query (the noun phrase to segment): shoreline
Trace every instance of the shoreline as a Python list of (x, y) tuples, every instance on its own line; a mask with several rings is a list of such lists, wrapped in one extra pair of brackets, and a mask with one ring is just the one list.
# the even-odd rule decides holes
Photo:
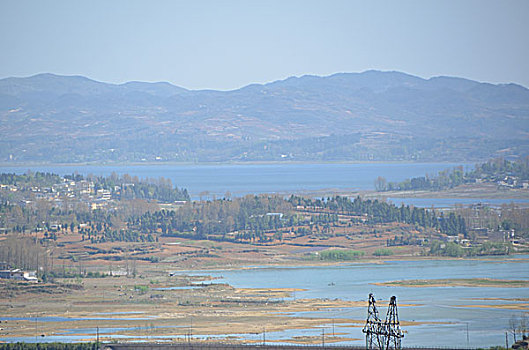
[[(373, 189), (364, 189), (356, 187), (323, 187), (315, 189), (298, 189), (269, 191), (253, 190), (234, 190), (230, 191), (236, 197), (251, 193), (256, 194), (268, 194), (286, 196), (293, 194), (301, 196), (318, 197), (333, 195), (352, 197), (360, 196), (369, 199), (389, 200), (388, 198), (395, 200), (400, 198), (407, 199), (428, 199), (433, 201), (437, 199), (448, 200), (453, 199), (457, 202), (459, 200), (474, 200), (478, 201), (495, 200), (502, 200), (509, 204), (508, 200), (516, 200), (529, 201), (529, 190), (523, 189), (498, 188), (497, 184), (489, 183), (480, 184), (465, 184), (449, 189), (435, 191), (419, 190), (391, 191), (377, 191)], [(20, 173), (24, 173), (31, 168), (45, 167), (52, 167), (68, 169), (75, 173), (75, 167), (99, 167), (109, 169), (119, 167), (205, 167), (233, 167), (278, 165), (282, 166), (311, 165), (330, 165), (395, 164), (444, 164), (445, 162), (413, 162), (403, 161), (383, 162), (375, 161), (331, 162), (291, 162), (275, 161), (273, 162), (206, 162), (202, 163), (182, 162), (108, 163), (22, 163), (18, 164), (0, 163), (0, 167), (14, 168), (18, 169)], [(453, 208), (457, 203), (450, 204), (437, 206), (437, 208)], [(193, 200), (198, 200), (197, 194), (188, 189), (192, 195)], [(529, 203), (514, 203), (518, 205), (529, 205)], [(179, 185), (183, 188), (187, 188), (184, 183)], [(211, 192), (220, 196), (220, 192)], [(455, 164), (446, 162), (447, 164)]]
[(193, 270), (184, 267), (180, 268), (171, 268), (170, 271), (189, 274), (196, 273), (206, 273), (212, 271), (237, 271), (248, 270), (271, 269), (275, 268), (282, 269), (310, 267), (332, 267), (350, 265), (384, 265), (389, 264), (393, 261), (404, 262), (437, 261), (456, 261), (460, 260), (473, 261), (486, 261), (493, 262), (498, 261), (514, 263), (525, 262), (523, 258), (517, 256), (528, 256), (527, 252), (515, 253), (507, 255), (491, 255), (467, 257), (431, 256), (396, 256), (376, 258), (372, 257), (367, 258), (347, 261), (320, 261), (316, 260), (271, 262), (270, 263), (264, 262), (260, 265), (237, 265), (223, 266), (219, 265), (204, 267), (199, 266)]
[(209, 162), (193, 162), (189, 161), (185, 162), (161, 161), (131, 162), (91, 162), (69, 163), (39, 162), (33, 162), (11, 163), (0, 162), (0, 167), (14, 167), (37, 166), (49, 166), (58, 167), (65, 166), (65, 167), (80, 166), (139, 166), (143, 165), (148, 166), (156, 165), (175, 166), (187, 166), (194, 165), (198, 166), (241, 165), (283, 165), (324, 164), (448, 164), (458, 164), (464, 166), (467, 164), (484, 161), (485, 160), (467, 161), (414, 161), (408, 160), (378, 161), (370, 160), (332, 161), (294, 161), (290, 160), (286, 161), (277, 160), (273, 161), (255, 161)]
[(509, 280), (503, 279), (481, 278), (453, 278), (449, 279), (427, 279), (401, 280), (382, 282), (376, 282), (371, 284), (379, 286), (395, 287), (418, 288), (458, 287), (481, 288), (529, 288), (529, 280)]
[[(196, 285), (205, 280), (213, 280), (200, 275), (188, 275), (183, 271), (173, 277), (167, 272), (176, 270), (168, 263), (153, 269), (150, 265), (141, 266), (140, 276), (134, 278), (120, 277), (82, 279), (83, 288), (56, 292), (43, 290), (30, 292), (31, 286), (2, 298), (3, 317), (20, 317), (24, 319), (1, 321), (0, 340), (16, 341), (18, 337), (32, 337), (44, 334), (44, 339), (72, 342), (78, 337), (85, 339), (95, 339), (95, 327), (101, 328), (100, 339), (121, 339), (129, 341), (150, 339), (158, 341), (185, 338), (192, 327), (192, 333), (197, 341), (223, 341), (228, 339), (236, 343), (248, 343), (256, 340), (265, 328), (267, 333), (267, 341), (294, 344), (300, 340), (308, 344), (318, 339), (322, 328), (329, 330), (331, 322), (339, 331), (333, 338), (339, 344), (361, 342), (361, 329), (365, 322), (364, 316), (367, 305), (365, 298), (340, 297), (333, 299), (317, 296), (302, 296), (292, 299), (292, 294), (304, 288), (282, 288), (268, 287), (264, 281), (260, 287), (237, 287), (224, 283), (200, 285), (192, 289), (156, 290), (160, 287)], [(502, 300), (498, 305), (497, 299), (468, 302), (452, 306), (473, 309), (486, 308), (490, 310), (519, 311), (527, 310), (529, 305), (525, 299)], [(423, 327), (450, 324), (434, 318), (415, 319), (408, 317), (401, 320), (401, 324), (409, 331)], [(482, 261), (501, 260), (508, 263), (522, 260), (527, 263), (527, 256), (515, 255), (509, 256), (494, 256), (466, 259), (441, 258), (435, 260), (478, 260)], [(403, 298), (399, 297), (399, 308), (419, 308), (425, 305), (421, 298)], [(390, 295), (388, 290), (378, 300), (383, 310)], [(386, 264), (396, 260), (417, 260), (416, 259), (381, 259), (373, 264)], [(240, 269), (261, 268), (255, 265), (234, 267)], [(326, 266), (339, 266), (345, 262), (332, 263), (325, 262)], [(137, 285), (147, 285), (150, 289), (142, 292)], [(204, 270), (186, 270), (190, 273), (204, 273)], [(355, 261), (354, 264), (366, 265), (366, 261)], [(59, 317), (55, 321), (45, 317)], [(56, 281), (68, 283), (68, 279)], [(428, 257), (419, 257), (422, 261)], [(40, 322), (36, 317), (43, 318)]]

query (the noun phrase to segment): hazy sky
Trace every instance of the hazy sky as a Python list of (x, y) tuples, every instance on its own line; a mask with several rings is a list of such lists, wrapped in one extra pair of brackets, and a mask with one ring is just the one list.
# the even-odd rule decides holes
[(365, 1), (302, 0), (192, 1), (115, 1), (47, 1), (1, 0), (0, 5), (0, 77), (25, 76), (46, 72), (70, 75), (84, 75), (96, 80), (119, 83), (132, 80), (151, 81), (167, 81), (188, 88), (234, 89), (253, 82), (267, 82), (295, 75), (311, 74), (326, 75), (338, 72), (358, 72), (370, 69), (397, 70), (427, 78), (438, 75), (459, 76), (486, 82), (516, 82), (529, 88), (529, 0), (514, 0)]

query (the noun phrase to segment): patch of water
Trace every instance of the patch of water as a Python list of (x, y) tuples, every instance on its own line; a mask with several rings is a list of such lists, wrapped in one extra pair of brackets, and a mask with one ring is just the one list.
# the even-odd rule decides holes
[[(187, 189), (193, 199), (200, 199), (200, 193), (207, 191), (213, 196), (222, 197), (228, 191), (234, 196), (243, 196), (247, 194), (272, 193), (293, 193), (317, 191), (324, 189), (351, 190), (374, 190), (374, 180), (380, 175), (392, 182), (399, 182), (412, 177), (423, 176), (428, 173), (435, 174), (440, 171), (460, 165), (461, 163), (274, 163), (272, 164), (220, 164), (198, 165), (162, 164), (154, 165), (82, 165), (4, 166), (0, 167), (0, 172), (7, 172), (24, 173), (29, 169), (34, 171), (52, 172), (61, 175), (76, 173), (86, 175), (90, 174), (107, 176), (114, 172), (121, 175), (126, 173), (136, 175), (141, 178), (154, 178), (163, 177), (171, 179), (174, 184)], [(471, 168), (474, 164), (462, 163), (466, 168)]]
[(203, 286), (197, 285), (195, 286), (180, 286), (166, 287), (152, 288), (152, 290), (162, 291), (167, 290), (189, 290), (196, 289), (201, 287)]
[[(520, 304), (525, 303), (512, 299), (529, 297), (529, 288), (511, 288), (465, 287), (460, 286), (412, 288), (408, 287), (377, 285), (373, 284), (398, 280), (425, 279), (487, 278), (513, 280), (529, 280), (529, 255), (519, 255), (512, 257), (490, 257), (479, 259), (408, 261), (386, 261), (382, 264), (351, 264), (332, 266), (304, 267), (260, 267), (237, 270), (205, 271), (204, 275), (212, 275), (237, 288), (293, 288), (305, 290), (292, 293), (292, 297), (366, 301), (369, 293), (374, 293), (377, 298), (379, 310), (384, 318), (389, 297), (395, 294), (398, 299), (400, 320), (418, 322), (422, 324), (403, 327), (407, 333), (403, 345), (408, 346), (457, 346), (488, 347), (505, 343), (505, 333), (512, 315), (520, 315), (529, 310)], [(315, 318), (344, 318), (352, 320), (365, 320), (367, 311), (365, 307), (344, 307), (313, 312), (291, 313), (293, 317), (299, 316)], [(350, 338), (364, 338), (360, 327), (351, 328)], [(490, 307), (504, 304), (519, 306), (522, 310)], [(347, 343), (339, 343), (345, 345), (364, 345), (364, 340)], [(508, 300), (478, 300), (484, 298), (502, 298)], [(469, 344), (467, 344), (467, 325)], [(470, 307), (475, 304), (481, 307)]]

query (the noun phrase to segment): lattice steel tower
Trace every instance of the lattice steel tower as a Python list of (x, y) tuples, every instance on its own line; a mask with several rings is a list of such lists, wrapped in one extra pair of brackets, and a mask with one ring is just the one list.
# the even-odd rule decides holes
[(385, 345), (384, 332), (384, 326), (382, 321), (379, 317), (378, 311), (376, 307), (376, 301), (372, 293), (370, 293), (369, 296), (368, 313), (366, 323), (362, 331), (362, 332), (366, 334), (366, 349), (371, 350), (378, 349), (383, 350)]
[(401, 350), (401, 339), (404, 335), (401, 329), (399, 320), (396, 300), (396, 296), (392, 296), (390, 300), (389, 306), (387, 311), (385, 324), (386, 332), (386, 350), (392, 349)]
[(371, 350), (401, 350), (401, 339), (405, 336), (400, 328), (400, 324), (399, 320), (396, 299), (395, 295), (391, 297), (385, 321), (381, 321), (376, 305), (376, 300), (371, 292), (369, 296), (368, 313), (366, 323), (362, 331), (366, 334), (366, 349)]

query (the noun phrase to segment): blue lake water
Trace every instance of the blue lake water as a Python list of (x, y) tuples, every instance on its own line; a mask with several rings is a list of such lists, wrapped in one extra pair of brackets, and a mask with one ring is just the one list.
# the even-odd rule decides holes
[(201, 192), (208, 191), (210, 196), (223, 197), (228, 191), (235, 196), (240, 196), (248, 194), (271, 193), (294, 193), (316, 191), (326, 189), (349, 190), (374, 190), (374, 180), (379, 176), (383, 176), (389, 181), (402, 181), (411, 177), (423, 176), (427, 174), (436, 174), (442, 170), (461, 165), (468, 169), (472, 168), (473, 164), (437, 163), (276, 163), (274, 164), (232, 164), (210, 165), (180, 165), (168, 164), (152, 165), (108, 166), (80, 165), (56, 166), (34, 166), (0, 167), (0, 172), (8, 172), (23, 173), (29, 169), (36, 171), (52, 172), (62, 175), (76, 173), (83, 174), (108, 175), (112, 173), (136, 175), (141, 178), (156, 178), (161, 177), (170, 178), (174, 185), (188, 189), (191, 196), (196, 199)]
[[(108, 176), (114, 172), (121, 175), (128, 174), (142, 178), (154, 178), (163, 177), (171, 179), (174, 185), (188, 189), (192, 199), (199, 199), (203, 192), (203, 198), (223, 197), (228, 191), (233, 196), (242, 196), (248, 194), (275, 193), (281, 194), (302, 193), (316, 193), (327, 196), (329, 191), (341, 191), (374, 190), (374, 179), (381, 175), (389, 181), (396, 182), (413, 177), (435, 174), (442, 170), (463, 164), (465, 169), (472, 169), (474, 164), (466, 163), (461, 164), (453, 163), (276, 163), (274, 164), (231, 164), (209, 165), (177, 165), (173, 164), (120, 166), (114, 165), (67, 165), (0, 167), (0, 172), (24, 173), (28, 170), (50, 172), (62, 175), (77, 173), (85, 175), (91, 174)], [(527, 199), (449, 198), (389, 198), (393, 203), (429, 207), (434, 206), (438, 208), (448, 207), (458, 204), (486, 203), (492, 206), (499, 206), (513, 202), (518, 205), (529, 206), (529, 195)]]
[[(373, 283), (410, 279), (488, 278), (512, 280), (529, 280), (529, 254), (506, 257), (490, 257), (479, 259), (408, 261), (381, 261), (377, 263), (355, 263), (332, 266), (300, 267), (249, 267), (244, 269), (222, 270), (183, 271), (182, 274), (205, 275), (217, 277), (216, 283), (226, 283), (239, 288), (287, 288), (304, 289), (291, 294), (290, 299), (315, 298), (366, 301), (369, 293), (375, 293), (381, 318), (385, 317), (388, 300), (393, 295), (397, 296), (399, 314), (401, 322), (410, 321), (422, 323), (402, 326), (405, 333), (403, 346), (460, 347), (487, 347), (505, 344), (505, 333), (509, 326), (509, 320), (513, 315), (518, 317), (529, 312), (529, 288), (437, 287), (418, 288), (379, 286)], [(345, 337), (355, 338), (361, 340), (342, 342), (337, 345), (364, 345), (362, 327), (367, 314), (366, 307), (339, 307), (320, 311), (292, 312), (288, 315), (337, 320), (334, 324), (335, 332)], [(75, 328), (75, 321), (92, 318), (38, 317), (38, 322), (72, 321), (72, 327), (45, 337), (37, 337), (38, 341), (53, 341), (72, 342), (95, 338), (96, 328)], [(323, 320), (320, 325), (314, 328), (266, 332), (266, 339), (287, 343), (292, 337), (301, 336), (321, 337), (322, 331), (328, 336), (332, 334), (333, 324)], [(136, 336), (111, 333), (146, 329), (150, 327), (122, 327), (100, 328), (100, 334), (106, 338), (123, 339), (135, 338), (148, 340), (150, 335)], [(15, 342), (19, 341), (34, 342), (36, 337), (7, 337), (0, 337), (0, 341)], [(262, 334), (230, 334), (253, 342), (262, 339)], [(201, 334), (195, 329), (194, 338), (223, 338), (228, 335)], [(0, 320), (24, 320), (35, 321), (34, 318), (0, 318)], [(170, 340), (182, 331), (175, 331), (173, 336), (155, 337)], [(498, 308), (503, 305), (518, 306), (510, 309)], [(119, 319), (141, 319), (129, 315)], [(143, 315), (148, 321), (148, 312)]]
[[(285, 267), (279, 268), (259, 267), (240, 270), (208, 271), (203, 273), (220, 278), (219, 282), (225, 282), (239, 288), (292, 288), (307, 289), (293, 294), (293, 298), (321, 298), (351, 300), (358, 301), (367, 299), (368, 294), (372, 292), (379, 299), (384, 299), (377, 304), (384, 318), (388, 301), (393, 294), (398, 297), (400, 321), (417, 321), (425, 324), (403, 327), (406, 332), (403, 344), (407, 346), (431, 346), (486, 347), (505, 344), (505, 334), (512, 314), (517, 316), (529, 311), (528, 301), (517, 301), (512, 299), (529, 297), (529, 288), (436, 287), (418, 288), (377, 286), (372, 283), (408, 279), (487, 278), (515, 280), (529, 280), (529, 256), (518, 256), (512, 259), (494, 258), (483, 260), (387, 261), (382, 264), (352, 264), (324, 267)], [(340, 319), (363, 320), (368, 316), (366, 308), (345, 308), (331, 310), (301, 313), (305, 316)], [(352, 338), (363, 338), (359, 324), (350, 323), (337, 328)], [(509, 310), (491, 307), (495, 305), (525, 303), (521, 310)], [(296, 332), (290, 331), (267, 335), (271, 339), (287, 339)], [(322, 328), (303, 330), (305, 335), (321, 336)], [(362, 345), (365, 341), (361, 340), (342, 344)], [(324, 325), (326, 335), (331, 332), (331, 325)], [(495, 300), (482, 300), (485, 298), (495, 298)], [(412, 304), (416, 306), (401, 306), (405, 304)], [(469, 340), (467, 345), (467, 324)]]

